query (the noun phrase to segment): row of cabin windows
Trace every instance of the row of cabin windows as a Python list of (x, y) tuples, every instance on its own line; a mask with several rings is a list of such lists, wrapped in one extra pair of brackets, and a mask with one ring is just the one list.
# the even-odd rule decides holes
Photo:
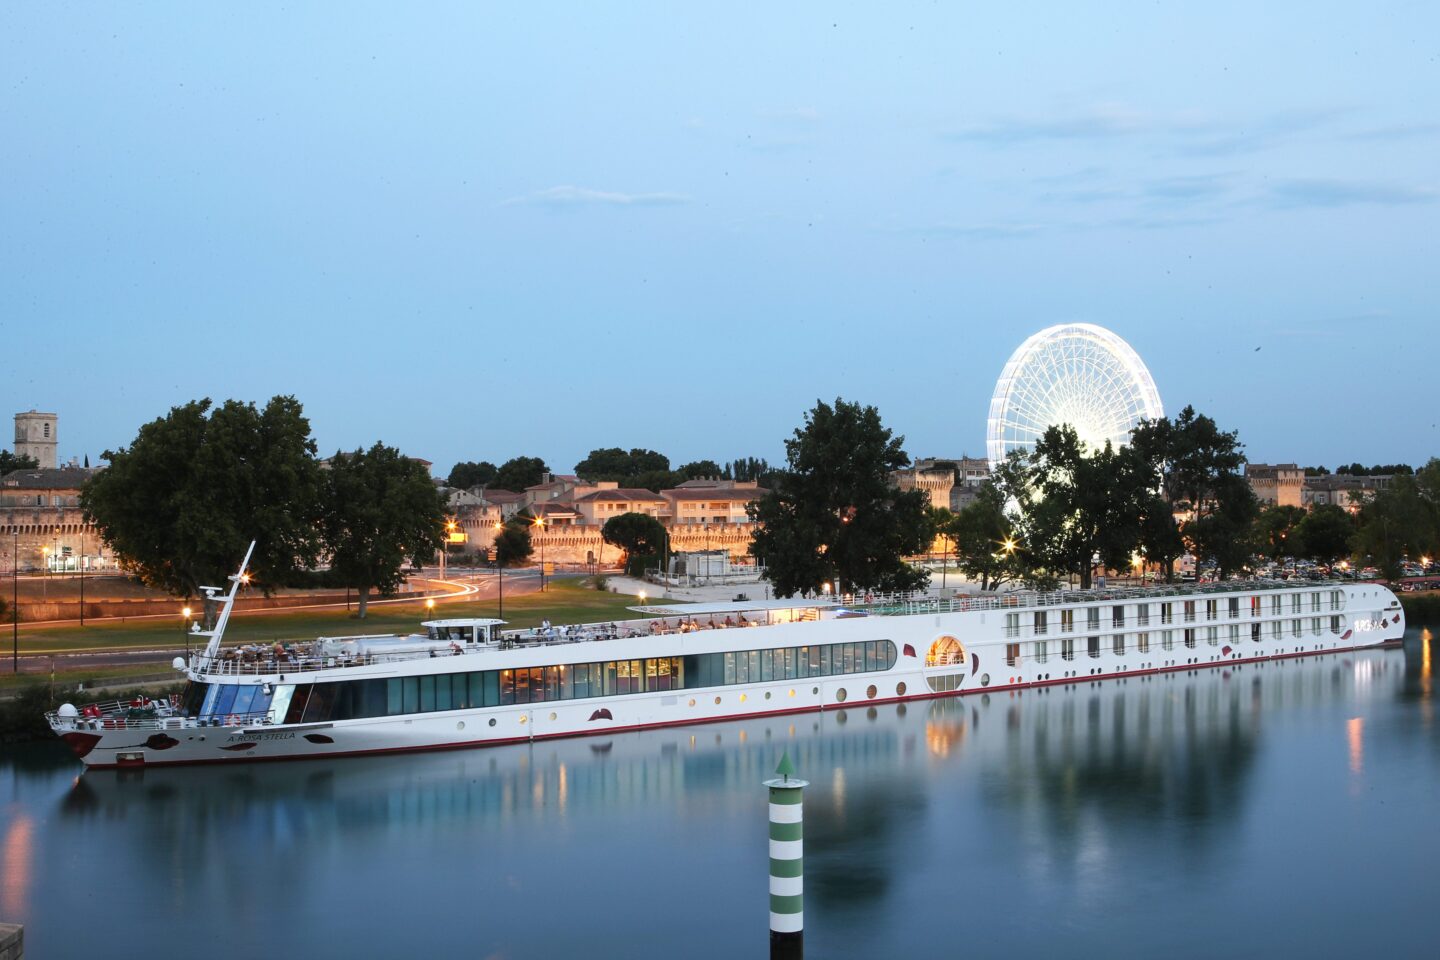
[(407, 677), (300, 684), (255, 685), (190, 683), (181, 705), (190, 716), (228, 716), (269, 712), (278, 723), (306, 723), (655, 692), (890, 670), (897, 658), (894, 642), (883, 640), (756, 650)]
[[(1186, 628), (1181, 630), (1164, 630), (1155, 632), (1155, 640), (1161, 650), (1174, 650), (1178, 632), (1180, 644), (1193, 650), (1202, 642), (1209, 646), (1219, 646), (1222, 640), (1231, 645), (1239, 644), (1243, 631), (1238, 623), (1223, 627)], [(1139, 632), (1134, 634), (1118, 633), (1108, 637), (1092, 636), (1085, 638), (1084, 651), (1089, 658), (1099, 658), (1106, 645), (1114, 655), (1123, 656), (1131, 649), (1143, 655), (1151, 652), (1152, 632)], [(1287, 632), (1298, 638), (1306, 634), (1320, 635), (1325, 627), (1325, 618), (1313, 617), (1271, 622), (1270, 635), (1272, 639), (1281, 638)], [(1027, 644), (1011, 643), (1005, 644), (1005, 659), (1008, 666), (1017, 666), (1024, 654), (1037, 663), (1047, 663), (1053, 648), (1050, 641), (1042, 640)], [(1058, 642), (1058, 654), (1062, 660), (1070, 661), (1076, 659), (1078, 638), (1061, 638)], [(1263, 624), (1255, 623), (1250, 625), (1249, 638), (1257, 643), (1264, 639)], [(1339, 634), (1343, 628), (1343, 617), (1330, 616), (1328, 626), (1331, 633)]]
[[(1099, 631), (1104, 618), (1113, 630), (1126, 627), (1128, 617), (1133, 617), (1135, 626), (1150, 626), (1152, 606), (1158, 606), (1157, 612), (1161, 625), (1175, 623), (1177, 612), (1184, 623), (1197, 622), (1203, 614), (1203, 620), (1240, 619), (1243, 605), (1241, 601), (1247, 599), (1250, 617), (1264, 616), (1264, 596), (1237, 597), (1203, 599), (1180, 601), (1178, 611), (1176, 602), (1146, 603), (1130, 605), (1119, 604), (1108, 607), (1093, 607), (1058, 610), (1058, 632), (1066, 633), (1076, 632), (1077, 613), (1083, 613), (1084, 628), (1089, 631)], [(1285, 595), (1277, 594), (1270, 596), (1269, 613), (1273, 616), (1283, 615), (1287, 608), (1292, 615), (1302, 613), (1307, 607), (1309, 612), (1317, 613), (1326, 607), (1323, 590)], [(1050, 633), (1051, 611), (1040, 610), (1029, 615), (1033, 635), (1040, 636)], [(1008, 637), (1020, 636), (1022, 613), (1007, 613), (1005, 629)], [(1339, 609), (1343, 602), (1343, 591), (1331, 590), (1328, 602), (1329, 609)]]

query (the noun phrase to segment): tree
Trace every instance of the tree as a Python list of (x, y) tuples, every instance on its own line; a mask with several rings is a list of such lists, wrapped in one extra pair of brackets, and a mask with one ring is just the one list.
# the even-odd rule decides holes
[(323, 516), (324, 543), (329, 553), (332, 573), (345, 585), (357, 589), (359, 618), (366, 618), (369, 593), (373, 590), (391, 596), (404, 580), (402, 569), (407, 558), (419, 565), (441, 547), (445, 503), (422, 463), (402, 456), (397, 449), (377, 443), (367, 451), (337, 452), (330, 460), (324, 479)]
[(652, 450), (637, 448), (627, 451), (616, 447), (595, 449), (583, 460), (575, 466), (576, 474), (589, 481), (608, 481), (623, 482), (628, 478), (644, 473), (670, 470), (669, 458)]
[(1211, 560), (1216, 564), (1218, 578), (1223, 580), (1242, 569), (1255, 551), (1253, 532), (1259, 505), (1247, 481), (1237, 473), (1218, 476), (1211, 487), (1207, 508), (1182, 528), (1182, 533), (1190, 543), (1196, 556)]
[[(1196, 554), (1217, 561), (1223, 576), (1241, 567), (1249, 556), (1251, 524), (1259, 506), (1240, 471), (1246, 459), (1235, 432), (1220, 431), (1214, 420), (1187, 405), (1173, 421), (1166, 418), (1142, 422), (1131, 431), (1130, 450), (1155, 473), (1158, 488), (1176, 512), (1189, 515), (1177, 531)], [(1162, 524), (1158, 512), (1152, 512), (1149, 525), (1152, 535), (1159, 536)]]
[(15, 454), (7, 450), (0, 450), (0, 476), (15, 470), (29, 469), (28, 470), (38, 469), (39, 465), (38, 461), (28, 456)]
[(684, 480), (690, 480), (706, 478), (719, 478), (722, 474), (722, 468), (712, 460), (700, 460), (682, 465), (677, 472), (682, 475)]
[(1143, 560), (1159, 565), (1167, 583), (1174, 583), (1174, 563), (1185, 551), (1185, 545), (1174, 517), (1173, 508), (1163, 495), (1152, 489), (1145, 495), (1140, 504), (1139, 547)]
[(550, 469), (541, 458), (520, 456), (510, 459), (500, 466), (492, 484), (495, 488), (517, 492), (522, 491), (528, 487), (540, 484)]
[(1297, 525), (1297, 532), (1304, 545), (1307, 555), (1323, 563), (1330, 564), (1349, 553), (1351, 539), (1355, 532), (1355, 521), (1344, 508), (1334, 504), (1320, 504), (1313, 507)]
[(632, 576), (642, 576), (648, 559), (658, 556), (664, 544), (666, 532), (662, 523), (653, 516), (632, 512), (628, 512), (608, 519), (600, 532), (604, 541), (626, 551), (626, 572)]
[(748, 508), (750, 518), (758, 524), (749, 550), (767, 566), (766, 575), (778, 596), (790, 596), (803, 591), (819, 592), (823, 583), (834, 582), (836, 590), (910, 590), (924, 585), (929, 574), (906, 564), (904, 557), (921, 553), (934, 537), (926, 516), (927, 497), (922, 490), (901, 491), (891, 483), (890, 473), (909, 464), (902, 440), (882, 425), (877, 409), (837, 399), (833, 406), (820, 401), (786, 442), (787, 468), (775, 477), (774, 488)]
[[(621, 487), (649, 489), (655, 491), (672, 487), (689, 477), (678, 471), (671, 471), (668, 458), (653, 450), (634, 448), (627, 452), (620, 448), (602, 448), (591, 451), (587, 458), (576, 465), (575, 470), (578, 475), (591, 482), (604, 481), (617, 482)], [(709, 461), (701, 464), (713, 466)]]
[(1025, 520), (1025, 536), (1030, 550), (1042, 566), (1058, 573), (1077, 575), (1082, 589), (1089, 589), (1096, 560), (1105, 568), (1128, 569), (1141, 533), (1141, 505), (1152, 477), (1143, 469), (1140, 457), (1126, 449), (1116, 451), (1109, 442), (1092, 453), (1070, 425), (1049, 426), (1028, 456), (1035, 490)]
[(1401, 573), (1401, 561), (1427, 555), (1434, 556), (1440, 544), (1440, 504), (1427, 495), (1436, 473), (1440, 473), (1440, 468), (1433, 459), (1419, 476), (1399, 475), (1360, 508), (1354, 543), (1357, 555), (1362, 559), (1368, 558), (1386, 579), (1395, 580)]
[(1297, 558), (1309, 555), (1301, 531), (1302, 522), (1307, 515), (1305, 509), (1296, 506), (1275, 504), (1262, 509), (1257, 516), (1255, 530), (1256, 543), (1260, 551), (1272, 561), (1288, 558)]
[(449, 487), (457, 489), (468, 489), (478, 486), (488, 486), (494, 484), (498, 473), (498, 468), (488, 461), (474, 462), (457, 462), (450, 472), (447, 481)]
[(528, 561), (533, 553), (533, 546), (530, 532), (531, 522), (526, 514), (518, 514), (505, 524), (496, 537), (494, 543), (497, 565), (502, 568), (522, 564)]
[[(80, 494), (83, 513), (122, 562), (146, 584), (182, 597), (195, 597), (202, 585), (224, 586), (253, 539), (257, 544), (250, 564), (262, 589), (267, 591), (314, 564), (319, 546), (320, 474), (308, 421), (294, 397), (276, 396), (260, 411), (252, 404), (230, 400), (213, 409), (210, 399), (192, 401), (143, 426), (130, 446), (104, 453), (111, 466), (90, 478)], [(214, 604), (206, 603), (206, 623), (213, 623)]]
[(771, 479), (775, 471), (764, 458), (745, 457), (731, 461), (724, 465), (722, 472), (724, 478), (742, 482), (757, 481), (762, 487), (772, 486)]
[(1015, 527), (1004, 510), (1005, 502), (997, 484), (988, 480), (981, 488), (976, 499), (956, 513), (947, 526), (947, 533), (953, 540), (959, 568), (970, 579), (980, 581), (982, 590), (992, 590), (1021, 573)]

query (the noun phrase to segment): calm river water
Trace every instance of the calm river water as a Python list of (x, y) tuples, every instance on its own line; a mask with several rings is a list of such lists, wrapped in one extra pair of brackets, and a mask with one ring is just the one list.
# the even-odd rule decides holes
[(32, 959), (112, 956), (294, 957), (764, 957), (767, 952), (767, 802), (762, 783), (787, 747), (800, 774), (813, 782), (806, 794), (806, 938), (809, 957), (977, 956), (1435, 956), (1440, 953), (1440, 736), (1432, 687), (1430, 634), (1412, 630), (1404, 648), (1150, 678), (465, 752), (291, 764), (89, 774), (49, 745), (0, 753), (0, 919), (23, 922)]

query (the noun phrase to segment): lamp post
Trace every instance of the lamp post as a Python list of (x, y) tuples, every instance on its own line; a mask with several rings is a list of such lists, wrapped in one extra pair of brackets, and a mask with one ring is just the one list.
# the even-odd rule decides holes
[(191, 658), (190, 637), (189, 625), (192, 613), (192, 609), (188, 606), (182, 607), (182, 630), (185, 639), (186, 655), (186, 662), (189, 663)]
[(448, 544), (457, 527), (456, 521), (452, 518), (445, 523), (445, 530), (440, 559), (440, 579), (443, 581), (446, 577), (446, 563), (448, 552)]
[(12, 607), (11, 611), (12, 625), (12, 662), (13, 672), (18, 675), (18, 527), (12, 527), (13, 538), (11, 555), (12, 569)]
[(85, 610), (84, 601), (84, 575), (85, 569), (84, 538), (82, 533), (80, 540), (79, 577), (79, 623), (82, 628), (84, 625)]
[(42, 601), (48, 601), (48, 577), (50, 546), (42, 546), (41, 550), (42, 554)]
[(540, 588), (542, 592), (545, 590), (545, 567), (544, 554), (545, 542), (543, 538), (544, 522), (543, 518), (537, 517), (534, 522), (534, 526), (540, 529), (541, 533), (541, 540), (540, 545), (541, 551), (540, 574)]
[(498, 610), (497, 619), (503, 619), (503, 566), (500, 555), (499, 536), (503, 529), (503, 525), (498, 519), (494, 525), (495, 532), (494, 552), (498, 585)]

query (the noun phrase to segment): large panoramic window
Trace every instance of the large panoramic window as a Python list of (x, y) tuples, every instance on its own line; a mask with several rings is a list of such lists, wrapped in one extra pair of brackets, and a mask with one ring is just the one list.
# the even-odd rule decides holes
[[(781, 681), (890, 670), (898, 657), (893, 641), (879, 640), (784, 648), (611, 661), (418, 676), (280, 685), (192, 683), (183, 696), (182, 706), (191, 717), (225, 717), (270, 712), (275, 722), (310, 723), (508, 705), (517, 705), (771, 681)], [(956, 642), (954, 662), (963, 662), (963, 651)]]

